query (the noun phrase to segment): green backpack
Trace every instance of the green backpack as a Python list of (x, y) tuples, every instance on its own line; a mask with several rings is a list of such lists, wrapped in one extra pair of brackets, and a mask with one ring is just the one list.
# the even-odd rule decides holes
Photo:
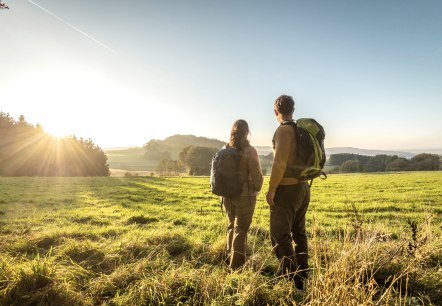
[(288, 173), (292, 176), (300, 180), (311, 180), (322, 175), (326, 176), (323, 170), (324, 165), (326, 161), (326, 158), (324, 146), (325, 132), (323, 128), (315, 119), (305, 118), (301, 118), (296, 121), (286, 121), (281, 124), (284, 125), (292, 125), (296, 130), (296, 140), (297, 144), (296, 149), (296, 154), (294, 164), (287, 169)]

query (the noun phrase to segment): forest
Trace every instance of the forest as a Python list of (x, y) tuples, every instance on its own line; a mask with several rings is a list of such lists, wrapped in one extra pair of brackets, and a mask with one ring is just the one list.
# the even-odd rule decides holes
[(328, 163), (331, 168), (330, 172), (337, 173), (373, 172), (410, 171), (432, 171), (440, 169), (441, 162), (441, 158), (439, 155), (435, 154), (424, 153), (418, 154), (409, 159), (395, 155), (381, 155), (369, 156), (356, 154), (342, 153), (340, 154), (331, 154)]
[(77, 138), (76, 136), (58, 137), (53, 136), (45, 132), (41, 125), (33, 125), (27, 122), (24, 116), (20, 116), (17, 121), (8, 114), (0, 111), (0, 176), (106, 176), (110, 175), (109, 166), (107, 162), (107, 157), (103, 150), (89, 139)]

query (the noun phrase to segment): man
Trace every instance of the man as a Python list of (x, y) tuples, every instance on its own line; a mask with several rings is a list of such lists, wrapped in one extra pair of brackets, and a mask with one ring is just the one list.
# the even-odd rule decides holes
[[(280, 272), (294, 281), (295, 285), (298, 289), (303, 289), (303, 281), (307, 277), (308, 261), (308, 251), (307, 238), (305, 230), (305, 217), (310, 199), (310, 188), (308, 182), (298, 180), (292, 173), (293, 163), (295, 159), (296, 147), (296, 128), (293, 120), (294, 102), (292, 96), (282, 95), (276, 99), (274, 106), (274, 111), (276, 118), (280, 125), (276, 130), (273, 139), (273, 150), (274, 158), (269, 185), (269, 190), (266, 196), (267, 203), (270, 205), (270, 234), (273, 248), (277, 257), (280, 261)], [(296, 244), (295, 249), (293, 248), (292, 239)]]

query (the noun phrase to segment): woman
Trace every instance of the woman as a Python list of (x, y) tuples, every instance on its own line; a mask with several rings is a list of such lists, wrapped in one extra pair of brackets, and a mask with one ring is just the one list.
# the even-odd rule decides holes
[(250, 145), (248, 138), (249, 132), (248, 123), (244, 120), (237, 120), (232, 127), (230, 135), (230, 142), (226, 145), (240, 151), (239, 175), (243, 184), (243, 192), (238, 196), (230, 198), (223, 197), (223, 203), (228, 220), (227, 249), (227, 258), (226, 262), (231, 269), (236, 269), (242, 266), (245, 262), (246, 255), (247, 233), (251, 224), (256, 202), (256, 197), (262, 186), (263, 182), (263, 177), (258, 155), (256, 149)]

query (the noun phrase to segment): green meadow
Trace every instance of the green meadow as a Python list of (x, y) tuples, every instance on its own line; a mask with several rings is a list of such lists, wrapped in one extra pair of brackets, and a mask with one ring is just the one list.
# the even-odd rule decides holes
[(269, 209), (264, 199), (268, 178), (259, 196), (248, 240), (248, 261), (242, 270), (230, 271), (224, 264), (224, 247), (227, 222), (217, 197), (211, 194), (208, 177), (90, 177), (82, 178), (0, 177), (0, 305), (442, 305), (442, 171), (401, 173), (330, 175), (327, 180), (316, 179), (312, 186), (311, 202), (307, 218), (311, 272), (305, 291), (299, 291), (288, 281), (277, 275), (278, 262), (272, 253), (269, 235)]

